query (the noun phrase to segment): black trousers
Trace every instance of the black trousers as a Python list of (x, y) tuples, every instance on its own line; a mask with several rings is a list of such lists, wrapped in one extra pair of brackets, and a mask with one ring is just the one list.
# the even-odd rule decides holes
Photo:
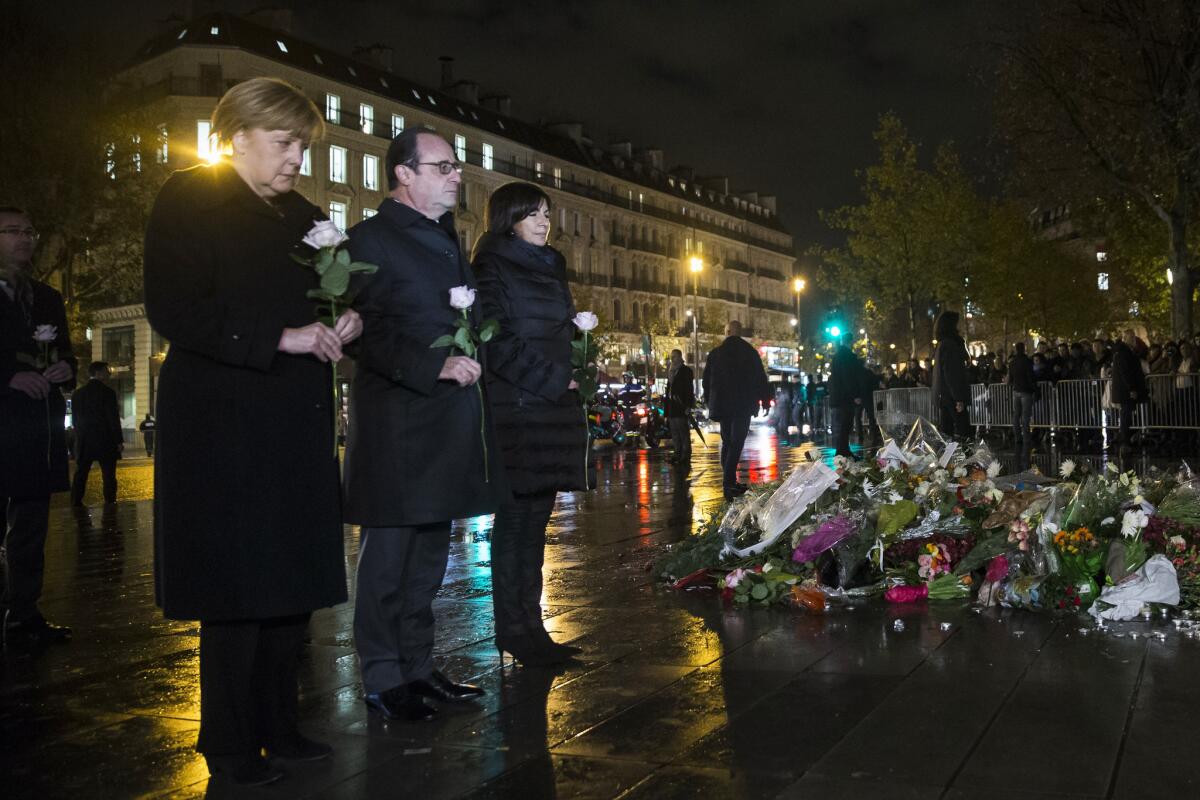
[(6, 554), (4, 604), (9, 611), (8, 622), (22, 622), (39, 616), (38, 603), (42, 589), (44, 572), (44, 552), (48, 523), (49, 495), (23, 498), (0, 497), (0, 507), (4, 512), (5, 533), (3, 540)]
[(143, 433), (144, 445), (147, 457), (153, 456), (154, 450), (156, 432), (148, 431)]
[(548, 492), (532, 495), (517, 495), (513, 501), (502, 504), (496, 514), (491, 539), (491, 561), (493, 597), (496, 636), (502, 638), (541, 633), (544, 629), (540, 602), (543, 584), (542, 568), (544, 563), (546, 529), (556, 498), (556, 493)]
[(102, 475), (104, 500), (105, 503), (116, 503), (117, 493), (116, 459), (98, 460), (94, 459), (78, 460), (71, 490), (71, 500), (73, 505), (81, 505), (86, 489), (89, 473), (93, 463), (99, 463)]
[(669, 417), (668, 422), (672, 440), (673, 455), (678, 461), (690, 462), (691, 456), (691, 427), (687, 417)]
[(722, 442), (720, 455), (723, 475), (723, 488), (733, 487), (737, 482), (737, 469), (748, 433), (751, 419), (747, 416), (732, 419), (719, 421), (720, 433)]
[(939, 429), (944, 436), (966, 438), (970, 436), (970, 429), (969, 416), (964, 403), (963, 411), (956, 411), (954, 401), (942, 403), (940, 407), (940, 416)]
[(256, 753), (262, 748), (286, 742), (297, 735), (298, 686), (297, 681), (298, 663), (310, 614), (270, 619), (234, 621), (200, 621), (200, 644), (201, 725), (196, 749), (208, 756), (241, 755)]
[(432, 671), (435, 624), (432, 603), (443, 581), (449, 555), (450, 525), (448, 521), (419, 526), (380, 528), (363, 528), (357, 572), (357, 590), (354, 615), (354, 633), (365, 693), (378, 693), (415, 680), (428, 678)]
[(1118, 442), (1121, 445), (1129, 445), (1132, 441), (1132, 437), (1131, 433), (1132, 427), (1133, 417), (1136, 407), (1136, 403), (1130, 402), (1124, 402), (1119, 405), (1118, 420), (1119, 425)]
[(849, 444), (851, 429), (854, 423), (855, 417), (861, 417), (861, 407), (851, 404), (832, 407), (834, 435), (835, 455), (852, 456)]

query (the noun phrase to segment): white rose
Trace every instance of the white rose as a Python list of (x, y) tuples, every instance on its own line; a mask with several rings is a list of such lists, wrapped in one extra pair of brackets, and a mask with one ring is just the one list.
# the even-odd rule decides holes
[(1070, 459), (1065, 459), (1060, 466), (1060, 475), (1064, 480), (1069, 478), (1075, 472), (1076, 464)]
[(303, 240), (305, 244), (316, 249), (335, 247), (349, 239), (332, 221), (322, 220), (315, 223)]
[(588, 311), (584, 311), (576, 314), (573, 320), (574, 325), (581, 331), (587, 332), (596, 328), (598, 324), (598, 317), (593, 313)]
[(967, 474), (965, 467), (959, 466), (954, 468), (953, 476), (956, 478), (961, 478), (966, 476)]
[(1139, 508), (1126, 511), (1123, 517), (1121, 531), (1123, 537), (1130, 538), (1136, 537), (1140, 533), (1141, 529), (1148, 525), (1148, 517), (1145, 512)]
[(57, 338), (57, 330), (55, 325), (43, 324), (36, 326), (33, 336), (34, 340), (39, 343), (53, 343)]
[(454, 309), (463, 310), (470, 308), (475, 303), (475, 290), (464, 285), (456, 287), (450, 288), (450, 304)]
[(1186, 546), (1186, 541), (1183, 537), (1179, 535), (1171, 536), (1169, 540), (1174, 547), (1182, 548)]
[(989, 465), (987, 469), (987, 476), (990, 478), (995, 478), (1000, 474), (1001, 466), (1000, 462), (997, 460), (993, 460)]

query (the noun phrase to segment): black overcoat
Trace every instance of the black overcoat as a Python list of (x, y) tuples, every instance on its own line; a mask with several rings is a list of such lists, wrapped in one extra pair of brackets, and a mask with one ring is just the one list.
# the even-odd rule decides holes
[(253, 193), (228, 164), (177, 172), (164, 185), (152, 211), (145, 242), (145, 302), (150, 324), (171, 343), (158, 380), (155, 479), (155, 571), (157, 599), (167, 617), (181, 619), (257, 619), (296, 614), (344, 602), (346, 595), (338, 471), (333, 449), (332, 368), (310, 355), (291, 355), (276, 351), (284, 328), (310, 325), (317, 317), (305, 291), (317, 287), (316, 273), (289, 258), (319, 213), (295, 191), (269, 204)]
[(116, 392), (98, 379), (92, 379), (72, 394), (72, 420), (75, 431), (74, 448), (76, 461), (111, 461), (119, 458), (123, 439)]
[[(363, 317), (364, 330), (355, 350), (356, 368), (352, 386), (344, 479), (346, 521), (370, 527), (400, 527), (435, 523), (494, 512), (501, 466), (492, 435), (483, 382), (465, 388), (437, 378), (451, 349), (429, 347), (440, 336), (453, 333), (461, 312), (449, 306), (450, 288), (475, 285), (469, 264), (461, 253), (450, 213), (435, 222), (389, 197), (380, 205), (378, 214), (351, 229), (350, 251), (356, 260), (377, 264), (379, 271), (356, 282), (355, 307)], [(469, 311), (476, 331), (481, 321), (478, 301)]]
[(702, 379), (709, 418), (715, 421), (727, 421), (754, 416), (761, 404), (769, 404), (772, 397), (765, 370), (758, 352), (754, 347), (739, 336), (730, 336), (708, 354)]
[(1119, 341), (1113, 346), (1112, 355), (1111, 390), (1110, 394), (1113, 405), (1146, 402), (1149, 398), (1146, 378), (1141, 366), (1141, 360), (1123, 341)]
[(862, 374), (864, 367), (861, 361), (848, 346), (839, 345), (832, 360), (830, 376), (827, 387), (830, 406), (840, 407), (853, 406), (856, 400), (861, 401), (867, 396), (864, 391), (864, 383)]
[[(46, 399), (34, 399), (8, 386), (16, 372), (36, 369), (33, 363), (41, 356), (41, 345), (34, 341), (34, 332), (38, 325), (54, 325), (58, 337), (50, 347), (75, 370), (77, 361), (73, 355), (62, 296), (49, 285), (29, 279), (18, 284), (15, 300), (0, 289), (0, 497), (32, 498), (68, 490), (68, 455), (64, 432), (65, 402), (60, 386), (53, 386)], [(65, 386), (73, 385), (73, 378)]]
[(566, 389), (572, 377), (571, 344), (576, 334), (575, 309), (568, 286), (564, 256), (550, 246), (536, 247), (511, 237), (486, 234), (480, 239), (473, 258), (483, 318), (500, 322), (500, 332), (488, 346), (487, 385), (508, 488), (517, 495), (586, 489), (596, 484), (588, 474), (588, 431), (580, 393)]
[(931, 386), (931, 392), (935, 408), (962, 402), (966, 407), (971, 401), (968, 371), (968, 362), (969, 358), (963, 338), (956, 336), (945, 336), (938, 344), (935, 352)]

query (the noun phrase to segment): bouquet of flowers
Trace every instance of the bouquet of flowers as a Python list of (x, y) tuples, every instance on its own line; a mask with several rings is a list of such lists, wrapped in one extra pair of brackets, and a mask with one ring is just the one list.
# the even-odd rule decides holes
[(1063, 575), (1078, 589), (1077, 598), (1081, 597), (1086, 605), (1097, 597), (1099, 591), (1095, 578), (1104, 565), (1105, 549), (1093, 533), (1084, 526), (1071, 531), (1061, 530), (1054, 534), (1053, 543), (1059, 554)]

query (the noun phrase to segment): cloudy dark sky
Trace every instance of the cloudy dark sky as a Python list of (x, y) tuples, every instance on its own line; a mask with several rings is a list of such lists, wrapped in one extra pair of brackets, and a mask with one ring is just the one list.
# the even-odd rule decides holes
[[(476, 80), (486, 92), (504, 92), (514, 97), (514, 114), (530, 120), (579, 120), (597, 142), (624, 140), (665, 150), (668, 164), (689, 164), (700, 174), (728, 174), (734, 188), (778, 195), (781, 213), (802, 250), (813, 241), (830, 241), (816, 214), (858, 198), (857, 171), (875, 156), (871, 135), (880, 113), (894, 110), (929, 152), (938, 141), (954, 139), (971, 164), (982, 165), (989, 125), (989, 95), (979, 81), (991, 25), (1009, 3), (998, 0), (793, 0), (786, 2), (711, 0), (606, 0), (588, 3), (565, 0), (448, 0), (303, 2), (273, 3), (294, 9), (296, 35), (349, 51), (354, 45), (380, 41), (395, 47), (397, 73), (437, 86), (440, 54), (456, 57), (456, 77)], [(131, 0), (127, 2), (78, 4), (68, 19), (130, 53), (154, 29), (155, 20), (212, 10), (245, 11), (264, 3), (214, 0)], [(45, 4), (43, 14), (60, 14), (75, 4)]]

